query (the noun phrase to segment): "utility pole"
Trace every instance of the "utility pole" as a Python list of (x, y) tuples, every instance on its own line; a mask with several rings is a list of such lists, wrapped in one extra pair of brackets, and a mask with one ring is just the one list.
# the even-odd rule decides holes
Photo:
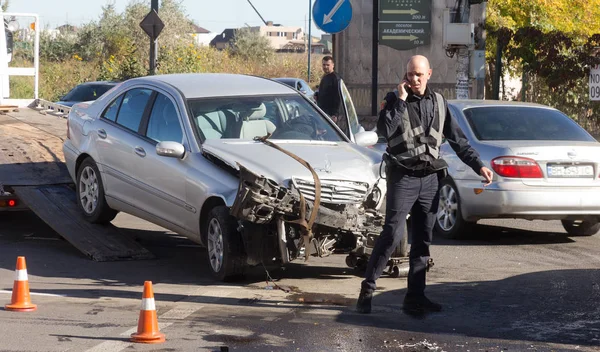
[(307, 78), (307, 83), (311, 83), (310, 82), (311, 73), (310, 75), (311, 64), (311, 55), (312, 47), (311, 43), (312, 39), (311, 32), (312, 10), (312, 0), (308, 0), (309, 6), (309, 14), (308, 35), (308, 57)]
[[(456, 99), (469, 99), (469, 49), (465, 47), (458, 48), (458, 62), (456, 74), (457, 83), (456, 84)], [(458, 9), (461, 23), (469, 23), (470, 5), (468, 0), (459, 0), (459, 5)]]

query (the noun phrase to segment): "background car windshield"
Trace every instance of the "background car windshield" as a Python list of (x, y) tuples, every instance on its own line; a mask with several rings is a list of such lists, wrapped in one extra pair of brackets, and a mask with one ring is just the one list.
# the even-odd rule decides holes
[(309, 103), (299, 95), (278, 96), (231, 97), (223, 98), (197, 99), (188, 100), (188, 105), (196, 130), (206, 139), (252, 139), (272, 133), (270, 139), (291, 140), (316, 140), (337, 142), (345, 140), (324, 117)]
[(113, 87), (113, 85), (81, 85), (76, 87), (64, 96), (62, 100), (65, 101), (88, 101), (95, 100)]
[(596, 141), (586, 131), (567, 116), (558, 111), (554, 110), (532, 107), (486, 107), (468, 108), (463, 111), (478, 140), (546, 140), (569, 141)]

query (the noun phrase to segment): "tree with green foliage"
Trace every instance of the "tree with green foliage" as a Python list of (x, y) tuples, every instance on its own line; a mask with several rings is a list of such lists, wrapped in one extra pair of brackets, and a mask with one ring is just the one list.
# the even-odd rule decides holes
[(587, 89), (589, 70), (592, 65), (600, 63), (600, 58), (595, 57), (595, 48), (600, 46), (600, 6), (600, 0), (531, 0), (527, 1), (509, 0), (489, 0), (486, 27), (488, 34), (486, 44), (486, 57), (491, 71), (495, 70), (496, 45), (501, 44), (504, 65), (506, 70), (513, 75), (523, 77), (525, 100), (551, 105), (567, 113), (590, 130), (600, 129), (600, 124), (596, 121), (600, 108), (597, 103), (590, 102)]
[(244, 28), (236, 30), (233, 41), (233, 45), (231, 50), (233, 55), (238, 56), (246, 60), (253, 62), (267, 62), (273, 55), (274, 51), (270, 44), (270, 41), (266, 37), (261, 35), (258, 31), (254, 31), (248, 28)]

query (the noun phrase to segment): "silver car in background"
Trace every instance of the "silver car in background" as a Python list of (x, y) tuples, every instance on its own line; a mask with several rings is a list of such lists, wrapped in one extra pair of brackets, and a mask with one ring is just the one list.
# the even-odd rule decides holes
[(574, 121), (560, 111), (550, 107), (536, 104), (487, 100), (449, 100), (450, 110), (473, 147), (479, 152), (485, 165), (494, 170), (495, 174), (492, 185), (482, 188), (481, 177), (460, 161), (447, 142), (441, 146), (441, 156), (449, 163), (448, 177), (441, 182), (440, 201), (436, 225), (437, 232), (450, 237), (458, 237), (469, 232), (476, 220), (488, 218), (509, 218), (553, 220), (561, 220), (564, 228), (571, 236), (588, 236), (596, 234), (600, 229), (600, 143)]
[[(239, 276), (247, 265), (285, 264), (297, 258), (344, 253), (355, 256), (367, 256), (382, 226), (382, 216), (378, 213), (387, 187), (379, 175), (381, 156), (365, 146), (374, 144), (378, 138), (374, 132), (360, 132), (349, 138), (303, 94), (285, 85), (260, 77), (225, 74), (175, 74), (143, 77), (126, 81), (94, 102), (76, 104), (68, 116), (68, 135), (63, 147), (67, 167), (76, 185), (79, 209), (90, 222), (101, 223), (111, 221), (119, 210), (129, 213), (184, 235), (208, 248), (208, 263), (215, 277), (221, 280)], [(290, 115), (290, 105), (299, 109)]]
[(293, 88), (298, 90), (312, 100), (314, 100), (314, 91), (311, 89), (309, 84), (305, 81), (303, 79), (290, 77), (281, 77), (277, 78), (273, 78), (273, 80), (283, 83)]

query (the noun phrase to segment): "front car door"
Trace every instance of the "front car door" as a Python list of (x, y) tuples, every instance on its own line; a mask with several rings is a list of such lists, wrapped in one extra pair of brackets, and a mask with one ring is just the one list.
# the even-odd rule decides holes
[(348, 90), (343, 80), (340, 79), (339, 84), (339, 92), (342, 99), (343, 115), (344, 116), (340, 116), (337, 124), (353, 143), (355, 141), (354, 135), (365, 130), (360, 124), (358, 118), (352, 99)]
[(157, 155), (156, 146), (159, 142), (166, 141), (178, 142), (184, 145), (185, 149), (189, 152), (189, 143), (181, 124), (183, 113), (174, 100), (167, 93), (157, 92), (151, 110), (143, 124), (136, 146), (143, 154), (139, 161), (140, 165), (137, 171), (137, 176), (145, 188), (144, 199), (147, 211), (164, 221), (192, 232), (188, 225), (196, 222), (192, 219), (197, 210), (186, 202), (186, 182), (189, 158), (187, 154), (181, 159)]

